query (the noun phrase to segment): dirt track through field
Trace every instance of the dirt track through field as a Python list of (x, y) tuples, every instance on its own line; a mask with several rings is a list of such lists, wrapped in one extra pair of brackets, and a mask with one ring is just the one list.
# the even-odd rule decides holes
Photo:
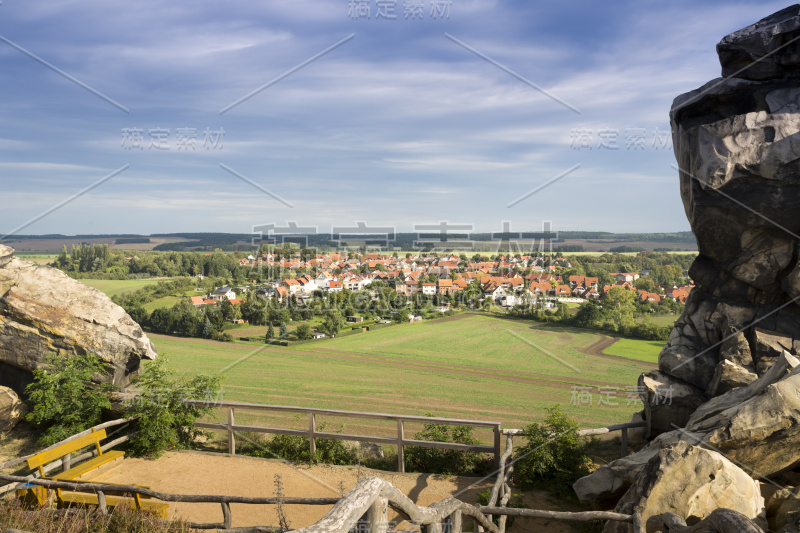
[[(289, 352), (283, 348), (273, 348), (265, 346), (255, 346), (233, 345), (227, 344), (226, 347), (234, 347), (238, 349), (253, 351), (260, 353), (295, 353), (320, 358), (380, 363), (389, 367), (425, 370), (436, 372), (446, 372), (456, 375), (469, 375), (490, 378), (502, 381), (521, 383), (546, 383), (550, 386), (569, 390), (575, 383), (604, 387), (609, 386), (607, 381), (585, 379), (579, 373), (559, 375), (551, 375), (546, 378), (538, 377), (535, 373), (505, 370), (494, 370), (463, 365), (447, 364), (432, 364), (416, 362), (383, 356), (372, 356), (361, 353), (329, 349), (321, 351), (293, 350)], [(614, 338), (608, 338), (597, 342), (585, 350), (578, 350), (589, 355), (618, 360), (629, 361), (624, 358), (602, 354), (601, 351), (615, 342)], [(200, 344), (217, 344), (217, 342), (203, 339), (182, 339), (186, 342)], [(644, 368), (655, 368), (658, 366), (648, 363), (641, 363)], [(151, 334), (155, 338), (171, 339), (173, 337)]]

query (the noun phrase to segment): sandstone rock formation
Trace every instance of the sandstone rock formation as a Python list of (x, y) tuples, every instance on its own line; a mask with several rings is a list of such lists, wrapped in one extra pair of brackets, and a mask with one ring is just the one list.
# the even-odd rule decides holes
[[(619, 502), (616, 511), (626, 514), (640, 513), (645, 523), (650, 517), (666, 513), (673, 513), (691, 522), (702, 520), (719, 508), (731, 509), (766, 525), (764, 500), (760, 493), (759, 484), (745, 472), (719, 453), (690, 445), (685, 442), (680, 442), (661, 451), (649, 461), (635, 483)], [(604, 533), (626, 533), (633, 530), (631, 524), (609, 521), (604, 529)]]
[(16, 393), (9, 388), (0, 386), (0, 434), (14, 428), (19, 421), (22, 415), (22, 403)]
[(94, 379), (125, 387), (138, 370), (141, 359), (154, 359), (158, 353), (138, 324), (132, 320), (124, 310), (99, 291), (70, 278), (57, 269), (38, 266), (13, 256), (13, 249), (0, 244), (0, 385), (9, 387), (21, 395), (26, 385), (31, 382), (33, 369), (45, 368), (50, 354), (93, 354), (106, 363), (108, 371)]
[(574, 488), (580, 500), (601, 506), (619, 498), (642, 476), (647, 464), (664, 450), (682, 441), (716, 450), (738, 464), (754, 478), (769, 476), (800, 463), (800, 395), (795, 391), (800, 390), (800, 361), (785, 352), (767, 374), (746, 388), (733, 390), (701, 406), (695, 413), (686, 428), (661, 434), (643, 449), (633, 455), (610, 462), (575, 483)]
[[(604, 507), (615, 501), (617, 513), (641, 512), (650, 531), (757, 531), (771, 523), (771, 530), (800, 531), (800, 502), (794, 490), (765, 490), (770, 502), (766, 506), (756, 480), (788, 475), (800, 466), (800, 333), (800, 175), (800, 27), (800, 5), (791, 6), (725, 38), (717, 45), (724, 76), (675, 99), (670, 115), (684, 207), (700, 250), (690, 272), (696, 286), (659, 357), (659, 370), (642, 375), (639, 381), (650, 443), (635, 454), (608, 463), (573, 485), (581, 501)], [(628, 523), (608, 523), (604, 532), (629, 531)]]
[[(724, 38), (717, 46), (724, 76), (676, 98), (670, 113), (682, 197), (687, 217), (698, 242), (699, 255), (689, 271), (696, 285), (659, 358), (659, 374), (649, 376), (656, 381), (664, 381), (664, 374), (678, 387), (694, 387), (710, 398), (747, 385), (765, 373), (785, 349), (796, 354), (800, 348), (800, 265), (798, 261), (800, 226), (800, 215), (795, 207), (800, 201), (800, 70), (800, 41), (790, 42), (800, 36), (800, 6), (794, 5)], [(671, 430), (670, 424), (682, 426), (688, 421), (690, 401), (684, 397), (682, 403), (653, 405), (648, 422), (653, 433)], [(696, 403), (704, 399), (698, 391)]]

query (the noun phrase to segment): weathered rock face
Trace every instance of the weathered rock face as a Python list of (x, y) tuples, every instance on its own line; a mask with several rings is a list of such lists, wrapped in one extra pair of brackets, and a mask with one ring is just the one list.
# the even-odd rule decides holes
[(22, 415), (22, 403), (16, 393), (10, 388), (0, 386), (0, 433), (8, 431), (14, 428), (19, 421)]
[[(717, 452), (693, 446), (682, 441), (661, 451), (648, 462), (634, 484), (625, 494), (614, 510), (624, 514), (640, 513), (644, 522), (653, 516), (665, 513), (674, 513), (690, 522), (702, 520), (719, 508), (732, 509), (751, 519), (757, 519), (765, 525), (764, 500), (760, 493), (759, 484), (740, 468)], [(609, 521), (604, 528), (604, 533), (633, 533), (633, 527), (626, 523)]]
[(705, 446), (718, 452), (738, 464), (753, 477), (769, 476), (800, 464), (800, 394), (800, 361), (785, 352), (765, 375), (746, 387), (733, 390), (704, 404), (695, 411), (685, 428), (661, 434), (647, 446), (635, 454), (608, 463), (575, 483), (573, 488), (581, 501), (599, 506), (615, 501), (643, 476), (648, 463), (663, 451), (682, 441), (695, 446)]
[(107, 372), (94, 378), (99, 381), (125, 386), (138, 370), (141, 359), (154, 359), (158, 353), (138, 324), (132, 320), (124, 310), (99, 291), (70, 278), (57, 269), (38, 266), (15, 257), (11, 248), (0, 244), (0, 385), (9, 387), (22, 394), (26, 385), (32, 381), (32, 370), (46, 367), (50, 354), (93, 354), (106, 363)]
[[(800, 36), (800, 5), (794, 5), (726, 37), (717, 45), (723, 76), (675, 99), (670, 113), (674, 148), (680, 175), (680, 188), (686, 214), (698, 242), (699, 254), (689, 273), (697, 285), (659, 358), (660, 371), (713, 397), (747, 385), (766, 373), (784, 350), (797, 354), (800, 347), (800, 270), (798, 240), (800, 229), (800, 133), (800, 41), (789, 42)], [(673, 408), (661, 405), (653, 418), (686, 423), (685, 400)], [(651, 429), (656, 432), (669, 429), (658, 423)]]

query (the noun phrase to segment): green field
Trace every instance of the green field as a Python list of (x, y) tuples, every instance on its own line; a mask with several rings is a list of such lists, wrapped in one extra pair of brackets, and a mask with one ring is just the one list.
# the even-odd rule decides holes
[(79, 279), (80, 282), (97, 289), (104, 293), (109, 297), (134, 291), (170, 278), (151, 278), (139, 280), (107, 280), (85, 279)]
[(166, 296), (148, 303), (141, 307), (149, 313), (152, 313), (155, 309), (164, 308), (168, 308), (172, 307), (181, 301), (181, 297), (171, 296)]
[(603, 354), (616, 356), (644, 362), (657, 363), (659, 354), (665, 343), (664, 341), (653, 341), (633, 339), (620, 339), (611, 346), (603, 350)]
[[(537, 323), (489, 316), (463, 315), (449, 319), (400, 326), (286, 348), (256, 344), (226, 343), (150, 335), (159, 352), (169, 355), (170, 366), (186, 374), (224, 372), (224, 399), (265, 404), (306, 406), (346, 410), (439, 416), (499, 421), (507, 428), (521, 427), (544, 418), (544, 408), (556, 404), (587, 428), (628, 421), (640, 405), (627, 398), (641, 372), (654, 368), (653, 364), (601, 355), (600, 350), (613, 340), (599, 333), (548, 327)], [(307, 425), (307, 418), (253, 416), (237, 411), (237, 423)], [(332, 426), (346, 422), (345, 432), (366, 431), (393, 434), (393, 424), (384, 427), (378, 422), (332, 419)], [(587, 387), (592, 404), (575, 402), (577, 386)]]

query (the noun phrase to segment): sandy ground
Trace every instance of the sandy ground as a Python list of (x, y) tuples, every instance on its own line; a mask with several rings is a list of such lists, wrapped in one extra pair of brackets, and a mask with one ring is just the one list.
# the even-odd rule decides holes
[[(144, 485), (161, 492), (191, 494), (223, 494), (268, 497), (275, 495), (275, 475), (281, 474), (284, 495), (303, 497), (337, 497), (351, 489), (361, 477), (378, 476), (388, 480), (419, 505), (426, 506), (451, 496), (471, 504), (476, 502), (478, 493), (491, 486), (493, 480), (484, 481), (469, 489), (479, 478), (473, 478), (424, 474), (403, 474), (342, 466), (318, 465), (312, 466), (287, 464), (276, 460), (202, 452), (177, 451), (165, 453), (159, 460), (150, 460), (126, 458), (119, 466), (94, 478), (99, 481)], [(233, 504), (232, 509), (233, 527), (264, 525), (278, 525), (277, 506)], [(221, 522), (222, 514), (219, 504), (176, 503), (170, 505), (169, 518), (179, 517), (196, 522)], [(328, 512), (330, 506), (292, 506), (284, 507), (290, 526), (295, 529), (313, 524)], [(568, 524), (542, 520), (518, 519), (510, 532), (515, 533), (542, 531), (565, 533), (569, 531)], [(561, 510), (561, 506), (550, 500), (547, 493), (534, 491), (524, 494), (524, 501), (530, 508)], [(398, 522), (398, 527), (414, 528), (409, 524), (402, 524), (397, 514), (390, 510), (389, 520)]]

